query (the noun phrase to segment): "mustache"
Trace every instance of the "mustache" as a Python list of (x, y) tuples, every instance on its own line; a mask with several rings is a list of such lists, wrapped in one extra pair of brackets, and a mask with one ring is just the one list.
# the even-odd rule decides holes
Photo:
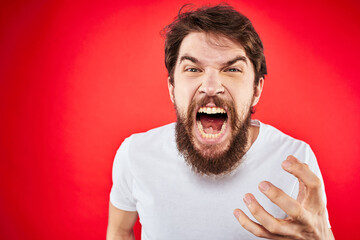
[(230, 104), (226, 102), (226, 101), (222, 99), (218, 96), (217, 95), (213, 96), (209, 96), (207, 95), (205, 96), (196, 102), (195, 100), (194, 102), (198, 108), (206, 105), (209, 103), (213, 103), (218, 107), (223, 107), (223, 108), (228, 106)]

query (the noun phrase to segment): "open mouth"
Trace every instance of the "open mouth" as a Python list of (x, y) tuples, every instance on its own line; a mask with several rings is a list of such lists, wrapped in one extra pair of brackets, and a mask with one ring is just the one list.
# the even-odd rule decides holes
[(200, 107), (196, 115), (196, 119), (197, 127), (202, 137), (206, 139), (216, 139), (223, 135), (225, 131), (228, 117), (227, 113), (225, 109), (221, 107)]

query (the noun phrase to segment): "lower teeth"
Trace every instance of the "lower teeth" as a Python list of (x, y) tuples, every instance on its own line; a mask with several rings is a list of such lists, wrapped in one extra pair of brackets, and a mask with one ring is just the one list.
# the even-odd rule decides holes
[(197, 121), (197, 125), (200, 132), (203, 138), (211, 139), (218, 138), (223, 132), (226, 126), (226, 122), (224, 122), (219, 133), (215, 134), (207, 133), (204, 132), (203, 127), (200, 121)]

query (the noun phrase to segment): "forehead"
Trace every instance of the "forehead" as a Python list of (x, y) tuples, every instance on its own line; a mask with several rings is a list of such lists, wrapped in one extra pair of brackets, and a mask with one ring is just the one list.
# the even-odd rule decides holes
[(185, 55), (189, 55), (195, 57), (204, 63), (211, 64), (222, 64), (230, 59), (232, 59), (237, 56), (243, 56), (247, 58), (245, 50), (241, 44), (222, 36), (208, 33), (200, 32), (192, 32), (185, 37), (182, 42), (180, 46), (178, 59)]

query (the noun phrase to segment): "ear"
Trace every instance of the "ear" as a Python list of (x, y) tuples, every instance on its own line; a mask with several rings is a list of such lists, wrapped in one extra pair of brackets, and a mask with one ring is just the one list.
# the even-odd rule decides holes
[(173, 84), (175, 83), (171, 84), (170, 79), (170, 77), (168, 77), (168, 87), (170, 98), (173, 104), (174, 102), (174, 98), (175, 100), (174, 93), (174, 86)]
[(253, 107), (259, 102), (263, 88), (264, 83), (264, 79), (262, 76), (259, 80), (259, 82), (255, 89), (253, 99), (252, 107)]

